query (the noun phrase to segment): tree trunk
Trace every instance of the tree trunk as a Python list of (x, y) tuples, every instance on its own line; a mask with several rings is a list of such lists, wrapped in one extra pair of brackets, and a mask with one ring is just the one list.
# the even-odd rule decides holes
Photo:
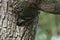
[[(17, 14), (14, 13), (14, 8), (17, 6), (15, 4), (17, 4), (19, 1), (24, 1), (24, 0), (0, 0), (0, 40), (35, 40), (36, 27), (37, 27), (38, 15), (34, 18), (34, 20), (29, 24), (29, 26), (23, 25), (23, 26), (18, 26), (16, 24), (17, 17), (16, 17)], [(33, 4), (36, 3), (37, 5), (33, 5), (30, 7), (39, 6), (40, 5), (40, 9), (48, 12), (53, 12), (53, 13), (59, 14), (60, 13), (60, 1), (59, 0), (58, 1), (56, 0), (54, 1), (54, 0), (45, 0), (45, 1), (44, 0), (25, 0), (25, 1), (29, 1), (29, 3), (32, 3)], [(36, 12), (37, 10), (35, 10)], [(39, 12), (37, 13), (38, 14)], [(45, 4), (43, 5), (43, 4)], [(47, 9), (45, 10), (45, 9)], [(41, 3), (40, 2), (41, 2)], [(39, 3), (40, 3), (40, 4)], [(49, 5), (50, 4), (50, 5)], [(57, 5), (58, 4), (58, 5)], [(38, 8), (37, 8), (38, 9)], [(33, 11), (34, 12), (34, 11)]]
[(15, 7), (15, 3), (17, 3), (17, 0), (0, 0), (0, 40), (35, 40), (35, 35), (37, 26), (38, 16), (37, 16), (29, 26), (24, 26), (20, 27), (22, 26), (17, 26), (16, 24), (16, 20), (17, 18), (15, 13), (13, 13), (14, 7)]

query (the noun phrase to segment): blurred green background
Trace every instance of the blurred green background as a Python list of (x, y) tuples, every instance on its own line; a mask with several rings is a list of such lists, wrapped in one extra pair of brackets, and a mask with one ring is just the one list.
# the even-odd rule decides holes
[(39, 19), (38, 23), (39, 21), (38, 26), (36, 36), (35, 40), (60, 40), (60, 15), (56, 15), (49, 13), (41, 11), (40, 16), (39, 14)]

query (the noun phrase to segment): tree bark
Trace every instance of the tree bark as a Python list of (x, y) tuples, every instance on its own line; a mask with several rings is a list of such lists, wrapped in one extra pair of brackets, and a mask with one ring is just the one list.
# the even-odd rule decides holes
[(57, 14), (60, 15), (60, 0), (41, 0), (41, 2), (39, 6), (41, 10), (46, 11), (44, 12), (49, 12), (53, 14)]
[[(38, 22), (38, 15), (34, 19), (32, 22), (29, 26), (26, 26), (24, 25), (24, 26), (18, 26), (16, 25), (16, 20), (17, 20), (16, 14), (13, 12), (14, 8), (16, 5), (14, 5), (18, 3), (18, 1), (24, 1), (24, 0), (0, 0), (0, 40), (35, 40), (35, 33), (36, 33), (37, 22)], [(48, 11), (48, 12), (52, 12), (55, 13), (56, 12), (56, 13), (60, 13), (60, 10), (59, 9), (60, 7), (57, 7), (57, 5), (55, 5), (56, 3), (55, 4), (53, 0), (52, 1), (47, 1), (46, 0), (44, 1), (44, 0), (40, 1), (38, 0), (38, 1), (37, 0), (25, 0), (25, 1), (29, 1), (29, 3), (36, 3), (38, 7), (39, 6), (41, 10)], [(60, 6), (59, 1), (57, 1), (55, 0), (55, 2), (58, 2), (58, 6)], [(39, 2), (41, 2), (40, 5), (39, 5)], [(36, 1), (38, 2), (36, 3)], [(56, 9), (55, 9), (56, 6)], [(54, 5), (52, 6), (52, 5)], [(52, 8), (54, 8), (52, 9)], [(52, 1), (53, 1), (53, 2)], [(47, 2), (48, 2), (48, 3)], [(51, 3), (51, 4), (50, 4)], [(53, 3), (53, 4), (52, 3)], [(44, 5), (43, 5), (44, 4)], [(50, 5), (49, 4), (50, 4)], [(32, 5), (33, 6), (33, 5)], [(47, 9), (46, 8), (47, 8)], [(45, 9), (46, 9), (46, 10)], [(57, 9), (57, 10), (56, 10)], [(38, 13), (39, 13), (39, 12)]]
[(16, 24), (16, 20), (17, 18), (15, 13), (13, 13), (14, 7), (15, 7), (15, 3), (17, 3), (17, 0), (1, 0), (0, 3), (0, 40), (35, 40), (36, 26), (37, 28), (38, 15), (29, 26), (23, 26), (21, 27), (22, 26), (17, 26)]
[(16, 30), (15, 27), (16, 29), (15, 20), (15, 16), (12, 12), (12, 9), (14, 8), (10, 7), (10, 4), (14, 1), (10, 0), (9, 1), (7, 0), (1, 0), (0, 3), (1, 4), (0, 9), (0, 40), (14, 40), (14, 38), (15, 40), (14, 35), (16, 35)]

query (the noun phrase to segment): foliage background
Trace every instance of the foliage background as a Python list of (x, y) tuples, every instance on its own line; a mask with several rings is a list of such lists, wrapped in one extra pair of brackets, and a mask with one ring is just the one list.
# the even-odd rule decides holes
[[(53, 39), (53, 35), (54, 37), (57, 37), (58, 35), (60, 35), (60, 15), (55, 15), (51, 13), (43, 12), (42, 10), (39, 16), (39, 15), (38, 28), (37, 27), (36, 40), (52, 40), (53, 39), (53, 40), (59, 40), (55, 38)], [(59, 38), (60, 38), (60, 37)], [(59, 39), (60, 40), (60, 39)]]

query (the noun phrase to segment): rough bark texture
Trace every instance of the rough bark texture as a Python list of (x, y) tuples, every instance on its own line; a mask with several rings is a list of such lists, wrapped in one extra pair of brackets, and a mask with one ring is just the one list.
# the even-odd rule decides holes
[(35, 35), (37, 24), (38, 17), (37, 19), (38, 15), (29, 26), (24, 26), (20, 27), (22, 26), (17, 26), (16, 23), (16, 14), (14, 13), (13, 12), (15, 5), (16, 2), (17, 4), (17, 0), (1, 0), (0, 3), (0, 40), (35, 40)]
[[(15, 20), (15, 16), (12, 12), (12, 10), (13, 8), (9, 6), (13, 1), (11, 0), (10, 1), (6, 0), (1, 0), (0, 3), (0, 40), (14, 40), (16, 38), (14, 38), (16, 34), (16, 29)], [(8, 1), (8, 2), (7, 3), (7, 1)], [(9, 4), (9, 5), (8, 6), (8, 4)]]
[[(15, 13), (13, 11), (16, 6), (15, 4), (19, 3), (17, 2), (20, 1), (25, 1), (23, 0), (1, 0), (0, 1), (0, 40), (35, 40), (36, 26), (37, 28), (38, 15), (37, 15), (29, 26), (24, 25), (26, 26), (17, 26), (16, 23), (17, 18)], [(58, 0), (53, 1), (55, 0), (44, 0), (46, 1), (42, 0), (40, 4), (40, 8), (42, 10), (55, 13), (56, 11), (56, 13), (60, 13), (59, 10), (60, 12), (60, 0), (56, 1)], [(38, 5), (36, 6), (39, 6), (39, 4), (40, 0), (37, 0), (39, 1), (35, 0), (25, 0), (26, 1), (30, 1), (28, 2), (34, 4), (35, 3)], [(38, 2), (36, 3), (36, 2), (36, 1)], [(54, 4), (54, 2), (55, 2), (55, 3)], [(56, 2), (57, 2), (57, 3), (56, 4)], [(59, 5), (56, 5), (57, 4)], [(32, 6), (33, 6), (34, 5), (32, 5)]]
[(48, 12), (55, 14), (60, 14), (60, 0), (41, 0), (41, 2), (39, 6), (41, 10)]

